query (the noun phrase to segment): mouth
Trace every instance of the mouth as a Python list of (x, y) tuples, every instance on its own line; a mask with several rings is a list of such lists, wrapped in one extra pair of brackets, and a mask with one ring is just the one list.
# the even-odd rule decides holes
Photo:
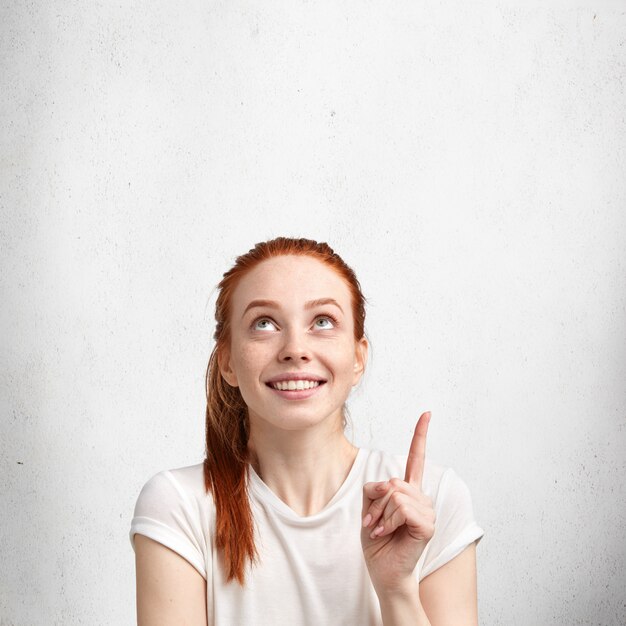
[(327, 382), (323, 380), (283, 380), (285, 381), (269, 382), (266, 385), (276, 390), (291, 391), (310, 389), (317, 387)]
[(326, 383), (326, 381), (310, 380), (286, 380), (272, 383), (266, 383), (266, 386), (278, 395), (284, 398), (295, 400), (304, 399), (315, 395)]

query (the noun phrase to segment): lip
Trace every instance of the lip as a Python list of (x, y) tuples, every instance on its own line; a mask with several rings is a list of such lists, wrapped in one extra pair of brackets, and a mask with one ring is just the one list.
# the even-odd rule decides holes
[(314, 374), (305, 372), (293, 372), (291, 373), (286, 373), (275, 376), (265, 381), (267, 385), (268, 384), (292, 380), (308, 380), (322, 382), (326, 382), (326, 379)]

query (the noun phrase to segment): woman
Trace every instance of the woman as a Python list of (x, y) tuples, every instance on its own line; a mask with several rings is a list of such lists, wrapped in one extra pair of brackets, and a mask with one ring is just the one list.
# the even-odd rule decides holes
[(474, 521), (469, 490), (453, 470), (424, 460), (429, 413), (421, 415), (406, 457), (354, 447), (344, 435), (346, 399), (365, 371), (369, 345), (364, 333), (365, 301), (355, 274), (327, 244), (304, 239), (279, 238), (259, 244), (239, 258), (220, 283), (216, 309), (215, 345), (207, 371), (206, 460), (201, 464), (161, 472), (147, 481), (138, 498), (130, 534), (136, 554), (138, 623), (142, 626), (157, 624), (224, 625), (258, 625), (477, 624), (475, 545), (484, 533)]

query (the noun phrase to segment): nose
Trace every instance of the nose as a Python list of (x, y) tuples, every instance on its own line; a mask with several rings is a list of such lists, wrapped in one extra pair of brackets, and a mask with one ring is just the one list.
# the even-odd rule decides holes
[(307, 362), (311, 360), (311, 355), (306, 338), (296, 330), (285, 331), (284, 341), (281, 347), (278, 357), (281, 362)]

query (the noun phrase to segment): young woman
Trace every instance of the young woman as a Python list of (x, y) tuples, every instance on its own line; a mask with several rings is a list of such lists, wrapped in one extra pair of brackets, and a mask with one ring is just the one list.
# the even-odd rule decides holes
[(422, 413), (405, 457), (353, 446), (344, 434), (346, 400), (365, 370), (369, 344), (364, 331), (365, 301), (355, 274), (327, 244), (304, 239), (279, 238), (261, 243), (239, 258), (220, 283), (216, 309), (215, 346), (207, 369), (206, 458), (204, 463), (157, 473), (145, 484), (137, 500), (130, 535), (136, 555), (138, 625), (374, 625), (477, 625), (476, 545), (484, 533), (474, 520), (469, 490), (453, 470), (425, 460), (426, 435), (431, 413)]

